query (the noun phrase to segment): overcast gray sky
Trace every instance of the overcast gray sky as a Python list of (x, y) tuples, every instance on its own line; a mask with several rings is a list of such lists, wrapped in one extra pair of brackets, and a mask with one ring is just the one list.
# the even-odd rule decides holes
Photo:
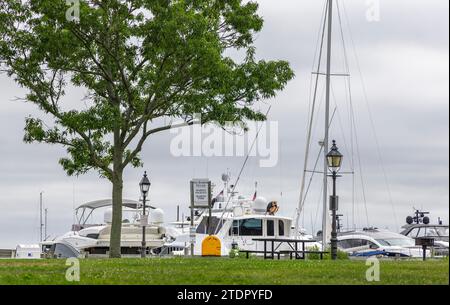
[[(359, 166), (357, 170), (355, 204), (352, 203), (351, 176), (345, 176), (340, 179), (341, 210), (345, 215), (343, 224), (364, 226), (368, 224), (399, 231), (406, 215), (411, 214), (413, 206), (431, 211), (434, 220), (441, 216), (447, 223), (449, 216), (449, 48), (449, 2), (445, 0), (380, 0), (380, 22), (368, 22), (366, 18), (367, 6), (363, 0), (346, 0), (345, 5), (350, 27), (344, 27), (349, 55), (355, 114), (366, 201), (364, 205)], [(22, 97), (25, 92), (2, 74), (0, 82), (0, 247), (14, 247), (19, 243), (35, 243), (39, 237), (39, 193), (44, 190), (44, 203), (49, 212), (48, 232), (53, 236), (68, 231), (73, 221), (73, 207), (85, 202), (110, 197), (111, 187), (107, 181), (99, 179), (95, 172), (76, 178), (68, 178), (56, 161), (65, 154), (61, 147), (22, 143), (24, 120), (30, 114), (39, 116), (39, 112), (31, 105), (16, 101), (15, 97)], [(311, 75), (320, 20), (325, 0), (257, 0), (266, 25), (257, 38), (258, 57), (266, 59), (284, 59), (290, 62), (297, 76), (278, 97), (266, 103), (273, 106), (269, 120), (279, 122), (279, 163), (275, 168), (259, 168), (259, 158), (251, 158), (239, 185), (240, 192), (251, 197), (254, 191), (254, 182), (258, 181), (260, 195), (280, 201), (282, 215), (293, 216), (298, 201), (303, 163)], [(167, 132), (155, 136), (146, 143), (142, 156), (152, 181), (151, 202), (165, 210), (167, 221), (175, 218), (176, 205), (181, 205), (184, 212), (188, 214), (189, 180), (195, 177), (208, 177), (220, 186), (220, 175), (229, 168), (235, 178), (245, 158), (176, 158), (171, 155), (169, 147), (174, 136)], [(350, 143), (350, 136), (343, 79), (335, 79), (332, 84), (339, 115), (333, 123), (332, 137), (338, 140), (346, 157), (344, 165), (349, 169), (350, 158), (344, 143)], [(315, 181), (306, 205), (302, 223), (309, 232), (320, 229), (320, 188)], [(139, 195), (138, 184), (144, 169), (129, 169), (125, 173), (124, 198), (137, 199)], [(361, 77), (349, 33), (350, 29), (363, 78), (391, 196), (388, 189), (381, 164), (366, 102), (363, 94)], [(342, 72), (342, 48), (337, 34), (335, 41), (336, 49), (333, 72)], [(316, 144), (321, 138), (321, 123), (319, 119), (313, 142), (314, 150), (312, 160), (316, 155)], [(321, 84), (319, 97), (324, 89)]]

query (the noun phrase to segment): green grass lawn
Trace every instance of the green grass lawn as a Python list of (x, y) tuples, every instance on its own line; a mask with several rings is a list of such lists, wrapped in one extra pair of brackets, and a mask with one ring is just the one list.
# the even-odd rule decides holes
[[(197, 285), (201, 284), (224, 285), (247, 284), (262, 285), (333, 284), (375, 284), (367, 282), (365, 276), (367, 268), (364, 261), (317, 261), (313, 260), (305, 261), (266, 261), (258, 259), (247, 260), (243, 259), (201, 258), (169, 258), (165, 259), (143, 259), (97, 260), (92, 259), (80, 261), (80, 281), (76, 284), (127, 284), (134, 285), (138, 284), (161, 285)], [(73, 284), (65, 280), (65, 274), (68, 267), (63, 260), (0, 260), (0, 284)], [(449, 284), (449, 264), (448, 260), (444, 260), (423, 262), (419, 261), (382, 261), (380, 270), (381, 280), (378, 284)]]

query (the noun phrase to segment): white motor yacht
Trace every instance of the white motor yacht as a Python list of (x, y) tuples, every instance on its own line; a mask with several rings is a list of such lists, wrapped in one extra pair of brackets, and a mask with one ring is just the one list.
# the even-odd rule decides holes
[[(112, 220), (112, 200), (109, 199), (90, 202), (82, 205), (75, 210), (76, 214), (77, 223), (73, 225), (71, 231), (50, 241), (46, 241), (40, 244), (44, 253), (49, 252), (57, 244), (66, 244), (76, 249), (83, 256), (93, 257), (98, 256), (102, 257), (107, 255), (109, 251), (111, 226)], [(137, 201), (129, 200), (123, 200), (123, 217), (121, 241), (121, 250), (123, 256), (135, 256), (141, 254), (142, 232), (141, 220), (142, 210), (142, 203)], [(148, 221), (146, 228), (146, 238), (147, 252), (151, 254), (153, 250), (161, 247), (165, 242), (165, 235), (166, 231), (163, 225), (164, 219), (164, 212), (160, 209), (149, 206), (147, 207)], [(94, 214), (103, 208), (104, 215), (102, 224), (96, 224), (93, 222)]]
[[(174, 228), (167, 229), (167, 235), (171, 240), (167, 242), (161, 250), (161, 253), (185, 255), (192, 254), (189, 249), (192, 241), (194, 242), (194, 255), (198, 256), (202, 255), (202, 243), (204, 239), (211, 235), (218, 237), (221, 242), (221, 255), (226, 256), (230, 255), (230, 251), (234, 246), (240, 250), (261, 251), (265, 248), (263, 241), (254, 241), (254, 239), (262, 239), (266, 238), (275, 239), (303, 239), (312, 240), (312, 236), (299, 232), (295, 233), (291, 226), (293, 222), (292, 218), (276, 215), (278, 209), (270, 211), (271, 203), (263, 197), (259, 197), (252, 199), (240, 196), (233, 190), (228, 190), (225, 195), (219, 195), (214, 199), (210, 218), (208, 210), (196, 210), (196, 215), (194, 223), (195, 231), (190, 232), (190, 226), (183, 225), (183, 230)], [(283, 244), (276, 250), (291, 250), (287, 244)], [(308, 243), (308, 247), (320, 247), (320, 243)]]
[[(369, 229), (359, 230), (340, 233), (338, 236), (338, 247), (343, 251), (347, 253), (352, 257), (369, 257), (373, 256), (384, 257), (415, 258), (419, 258), (423, 257), (423, 249), (415, 245), (415, 243), (413, 239), (400, 234), (378, 229), (370, 228)], [(427, 257), (430, 257), (431, 253), (428, 249), (426, 252)]]

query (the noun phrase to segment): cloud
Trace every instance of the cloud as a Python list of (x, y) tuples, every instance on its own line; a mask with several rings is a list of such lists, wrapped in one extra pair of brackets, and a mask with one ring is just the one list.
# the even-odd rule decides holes
[[(381, 0), (381, 21), (370, 23), (365, 19), (366, 2), (353, 0), (344, 2), (360, 64), (376, 132), (375, 138), (363, 92), (348, 27), (344, 28), (350, 61), (359, 147), (370, 223), (379, 227), (388, 227), (398, 232), (406, 216), (411, 213), (413, 206), (430, 210), (434, 218), (441, 217), (448, 221), (449, 146), (448, 59), (448, 1), (430, 0)], [(56, 161), (65, 154), (61, 147), (22, 143), (24, 118), (29, 115), (41, 115), (33, 105), (12, 100), (24, 96), (25, 92), (2, 74), (0, 78), (0, 195), (0, 247), (14, 247), (17, 243), (37, 242), (39, 223), (39, 192), (44, 190), (44, 204), (49, 210), (49, 233), (54, 236), (68, 231), (73, 221), (73, 207), (88, 201), (110, 197), (111, 186), (94, 172), (78, 178), (68, 178)], [(259, 158), (250, 158), (239, 185), (240, 193), (250, 196), (254, 193), (254, 182), (258, 181), (258, 193), (268, 198), (280, 200), (282, 215), (293, 216), (298, 200), (305, 145), (311, 73), (324, 1), (314, 0), (260, 0), (260, 11), (265, 20), (265, 27), (257, 38), (258, 56), (265, 59), (285, 59), (291, 62), (297, 76), (277, 98), (267, 102), (273, 106), (269, 119), (279, 122), (279, 140), (280, 162), (276, 168), (259, 168)], [(215, 183), (217, 193), (221, 190), (220, 175), (229, 168), (236, 177), (245, 158), (175, 158), (170, 155), (170, 141), (173, 136), (166, 132), (152, 138), (145, 145), (142, 156), (152, 181), (151, 202), (165, 210), (167, 220), (174, 220), (177, 204), (188, 215), (189, 180), (194, 177), (210, 177)], [(358, 165), (355, 183), (357, 187), (353, 205), (352, 185), (353, 177), (347, 175), (340, 179), (341, 212), (345, 213), (344, 224), (366, 226), (366, 216)], [(333, 123), (332, 136), (336, 138), (345, 155), (344, 165), (348, 170), (351, 164), (348, 108), (343, 79), (334, 79), (333, 86), (335, 97), (333, 104), (339, 105), (339, 114)], [(310, 232), (320, 229), (320, 178), (314, 181), (305, 209), (304, 226)], [(144, 169), (129, 169), (125, 173), (124, 198), (138, 199), (139, 194), (138, 184)], [(323, 82), (319, 89), (320, 116), (314, 133), (312, 159), (316, 157), (323, 124)], [(342, 48), (337, 35), (334, 41), (334, 71), (342, 72)], [(70, 107), (78, 106), (83, 92), (76, 90), (67, 97)], [(377, 150), (377, 137), (392, 197), (390, 197)], [(395, 221), (392, 203), (397, 217)]]

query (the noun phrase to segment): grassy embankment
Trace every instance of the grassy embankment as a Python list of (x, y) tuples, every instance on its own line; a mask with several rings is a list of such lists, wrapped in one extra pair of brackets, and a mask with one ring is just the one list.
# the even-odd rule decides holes
[[(196, 258), (192, 259), (173, 258), (169, 259), (160, 259), (80, 260), (80, 282), (75, 284), (108, 284), (193, 285), (203, 284), (222, 285), (246, 284), (263, 285), (332, 284), (379, 284), (383, 285), (388, 284), (449, 284), (449, 259), (444, 260), (423, 262), (419, 261), (381, 261), (381, 281), (377, 283), (367, 283), (366, 278), (366, 272), (368, 268), (364, 261), (317, 261), (313, 260), (303, 261), (266, 261), (259, 259), (246, 259)], [(74, 284), (66, 281), (65, 276), (67, 267), (64, 260), (0, 260), (0, 285), (11, 284), (41, 284), (45, 285), (54, 284)]]

